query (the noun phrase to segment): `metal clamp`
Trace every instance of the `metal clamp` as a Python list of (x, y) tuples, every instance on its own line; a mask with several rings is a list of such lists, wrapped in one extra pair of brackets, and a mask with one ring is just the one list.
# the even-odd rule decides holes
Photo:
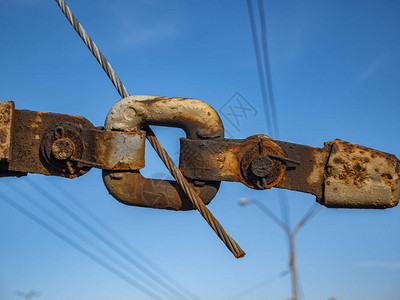
[(189, 178), (199, 180), (216, 180), (240, 182), (251, 188), (261, 190), (268, 189), (277, 185), (285, 173), (287, 158), (281, 148), (276, 144), (274, 140), (265, 135), (254, 135), (243, 140), (231, 139), (225, 139), (217, 141), (209, 140), (196, 141), (183, 138), (181, 139), (180, 168), (184, 175)]
[[(180, 128), (184, 130), (188, 139), (197, 140), (224, 139), (224, 130), (222, 122), (217, 112), (209, 105), (199, 100), (194, 99), (148, 96), (129, 96), (116, 103), (108, 113), (105, 123), (105, 131), (121, 131), (136, 132), (148, 125), (156, 125)], [(112, 196), (124, 204), (137, 206), (179, 210), (186, 210), (193, 209), (193, 205), (175, 181), (155, 179), (149, 179), (142, 176), (138, 170), (121, 172), (117, 171), (103, 170), (103, 179), (106, 187)], [(217, 193), (221, 181), (192, 181), (193, 187), (205, 204), (209, 203)]]

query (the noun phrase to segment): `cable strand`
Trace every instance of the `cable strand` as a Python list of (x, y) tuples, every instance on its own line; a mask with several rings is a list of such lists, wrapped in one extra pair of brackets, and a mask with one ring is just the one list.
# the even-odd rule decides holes
[[(223, 241), (228, 248), (235, 256), (237, 258), (243, 257), (245, 253), (236, 242), (225, 230), (222, 226), (212, 214), (194, 191), (192, 187), (184, 177), (173, 161), (169, 156), (149, 126), (145, 126), (147, 138), (163, 162), (190, 200), (194, 206), (217, 234), (219, 238)], [(95, 57), (113, 83), (120, 95), (124, 98), (129, 96), (129, 95), (125, 87), (109, 63), (75, 17), (74, 16), (64, 0), (56, 0), (60, 8), (75, 30)]]

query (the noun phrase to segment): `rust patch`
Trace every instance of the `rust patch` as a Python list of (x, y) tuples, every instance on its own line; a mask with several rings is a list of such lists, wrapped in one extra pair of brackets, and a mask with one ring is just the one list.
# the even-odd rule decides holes
[(326, 144), (324, 148), (319, 148), (285, 142), (280, 141), (276, 141), (278, 145), (282, 148), (286, 156), (298, 160), (301, 164), (287, 168), (283, 178), (276, 187), (314, 194), (320, 200), (323, 196), (323, 188), (326, 165), (331, 149), (331, 145)]
[[(251, 188), (260, 189), (270, 188), (274, 186), (281, 180), (284, 175), (286, 164), (275, 158), (271, 158), (272, 166), (271, 171), (264, 177), (259, 177), (253, 172), (256, 168), (252, 169), (252, 162), (261, 157), (270, 155), (281, 156), (286, 156), (279, 146), (270, 137), (263, 135), (255, 135), (243, 140), (228, 139), (218, 140), (194, 140), (182, 138), (181, 141), (180, 164), (180, 168), (183, 174), (187, 177), (196, 180), (229, 181), (240, 182)], [(265, 178), (265, 183), (263, 182), (263, 178)], [(262, 149), (260, 152), (260, 145)]]
[[(156, 179), (149, 179), (142, 176), (139, 171), (134, 171), (122, 172), (103, 170), (103, 179), (106, 187), (110, 194), (122, 203), (128, 205), (161, 209), (176, 210), (193, 210), (194, 208), (189, 198), (175, 181)], [(208, 181), (206, 184), (199, 186), (192, 184), (194, 190), (206, 205), (215, 197), (221, 182), (212, 182)]]
[(393, 206), (393, 204), (398, 202), (398, 193), (397, 189), (398, 177), (396, 170), (398, 163), (397, 158), (393, 155), (339, 140), (329, 142), (334, 150), (330, 155), (326, 170), (326, 177), (323, 204), (329, 207), (366, 208), (384, 208)]
[[(45, 158), (41, 152), (41, 148), (42, 140), (50, 128), (55, 128), (57, 124), (64, 123), (74, 124), (80, 128), (84, 128), (93, 129), (94, 127), (88, 120), (82, 117), (51, 113), (37, 112), (26, 110), (15, 110), (12, 131), (12, 159), (9, 164), (8, 171), (35, 173), (73, 178), (85, 174), (91, 167), (79, 167), (76, 162), (76, 171), (72, 172), (68, 166), (63, 167), (54, 165)], [(50, 158), (52, 156), (51, 151), (52, 142), (48, 146)]]
[(12, 128), (14, 113), (14, 102), (10, 101), (6, 101), (4, 102), (0, 102), (0, 160), (9, 161), (11, 160), (11, 142)]

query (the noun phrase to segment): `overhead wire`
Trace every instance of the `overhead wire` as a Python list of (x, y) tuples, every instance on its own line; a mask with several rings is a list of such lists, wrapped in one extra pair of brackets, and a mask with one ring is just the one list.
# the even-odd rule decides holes
[[(146, 126), (142, 129), (146, 131), (146, 137), (167, 168), (194, 206), (200, 213), (217, 235), (234, 255), (237, 259), (243, 257), (245, 253), (236, 242), (222, 226), (208, 209), (178, 168), (175, 164), (149, 126)], [(120, 95), (124, 98), (129, 96), (129, 94), (114, 70), (95, 44), (72, 13), (70, 9), (67, 5), (64, 0), (55, 0), (64, 14), (73, 27), (107, 74)]]
[(277, 280), (282, 278), (286, 276), (291, 272), (288, 269), (281, 272), (277, 275), (267, 279), (268, 280), (263, 280), (239, 292), (233, 296), (229, 297), (228, 300), (240, 299), (241, 298), (247, 299), (249, 294), (254, 292), (259, 289), (263, 288), (267, 285), (271, 284)]
[(171, 285), (175, 285), (182, 293), (187, 295), (192, 298), (197, 300), (201, 299), (186, 288), (180, 283), (154, 263), (124, 238), (117, 231), (113, 229), (83, 205), (80, 202), (73, 194), (68, 191), (57, 184), (53, 184), (52, 186), (60, 191), (63, 196), (73, 204), (77, 208), (101, 227), (105, 231), (112, 237), (128, 250), (133, 253), (143, 262), (149, 267), (166, 279)]
[(252, 37), (255, 54), (258, 73), (260, 87), (261, 89), (261, 95), (263, 100), (264, 114), (267, 130), (268, 132), (272, 132), (273, 128), (270, 116), (270, 111), (269, 104), (267, 100), (267, 91), (265, 81), (265, 77), (262, 66), (262, 60), (260, 48), (257, 33), (256, 23), (253, 9), (252, 0), (247, 0), (248, 11), (250, 22)]
[[(128, 273), (135, 278), (140, 277), (140, 274), (134, 272), (126, 264), (119, 260), (114, 257), (111, 259), (110, 254), (101, 247), (86, 237), (82, 232), (75, 229), (69, 224), (61, 218), (60, 218), (50, 210), (48, 209), (33, 197), (29, 195), (22, 189), (16, 187), (12, 182), (8, 182), (8, 186), (12, 188), (12, 190), (24, 199), (28, 200), (30, 205), (35, 207), (44, 214), (76, 237), (82, 242), (84, 243), (110, 260), (120, 268), (124, 270)], [(145, 284), (152, 286), (151, 289), (156, 291), (157, 287), (147, 279)], [(143, 279), (141, 280), (143, 285)]]
[[(247, 0), (250, 22), (257, 65), (259, 75), (262, 97), (264, 106), (267, 128), (270, 128), (271, 124), (268, 117), (272, 118), (272, 132), (278, 140), (280, 137), (280, 133), (276, 107), (274, 94), (268, 46), (267, 33), (267, 25), (263, 0), (257, 0), (260, 22), (261, 48), (262, 57), (264, 62), (263, 64), (262, 62), (257, 34), (255, 17), (253, 11), (252, 0)], [(283, 191), (278, 191), (278, 196), (282, 218), (287, 227), (291, 230), (290, 217), (290, 212), (287, 198), (287, 194)], [(319, 211), (313, 205), (304, 215), (302, 219), (293, 231), (292, 234), (296, 234), (307, 221)], [(287, 246), (291, 258), (291, 246), (290, 235), (287, 235)], [(265, 90), (267, 85), (268, 97)], [(262, 82), (265, 77), (266, 83)]]
[[(265, 15), (264, 5), (262, 0), (258, 0), (259, 16), (260, 17), (261, 39), (262, 51), (264, 60), (264, 64), (262, 64), (264, 71), (267, 84), (268, 98), (263, 98), (268, 100), (270, 106), (274, 137), (278, 139), (280, 138), (280, 133), (274, 94), (270, 62), (269, 55), (267, 35), (267, 25)], [(278, 198), (280, 203), (281, 209), (281, 213), (284, 221), (290, 229), (291, 228), (290, 219), (290, 213), (287, 196), (284, 191), (278, 191)]]
[(269, 102), (272, 120), (273, 128), (273, 133), (275, 137), (279, 139), (279, 124), (277, 118), (277, 112), (275, 103), (275, 99), (273, 89), (272, 77), (270, 63), (268, 47), (267, 36), (267, 27), (266, 22), (263, 2), (262, 0), (258, 0), (259, 13), (260, 19), (260, 23), (261, 33), (260, 31), (261, 39), (262, 50), (264, 61), (264, 65), (263, 63), (264, 68), (265, 76), (267, 83), (268, 98)]
[[(279, 134), (278, 124), (274, 99), (273, 95), (274, 95), (273, 91), (269, 59), (267, 42), (266, 31), (266, 25), (264, 9), (262, 1), (258, 1), (258, 5), (260, 20), (261, 29), (260, 32), (262, 42), (260, 46), (257, 29), (257, 25), (252, 0), (247, 0), (247, 4), (254, 49), (261, 91), (262, 100), (264, 108), (264, 114), (268, 132), (275, 134)], [(288, 228), (290, 228), (289, 211), (286, 194), (284, 192), (278, 191), (278, 197), (282, 218)], [(289, 240), (286, 241), (288, 253), (290, 251), (290, 242)], [(271, 94), (272, 96), (273, 102), (271, 102)]]
[(147, 288), (141, 284), (137, 282), (122, 272), (106, 262), (102, 259), (96, 255), (92, 253), (71, 239), (60, 231), (54, 228), (49, 224), (36, 216), (35, 215), (0, 192), (0, 199), (18, 211), (26, 217), (30, 219), (37, 224), (54, 235), (68, 244), (72, 247), (86, 256), (90, 259), (98, 264), (118, 277), (139, 290), (148, 296), (153, 299), (164, 299), (161, 298), (151, 290)]
[(157, 274), (150, 270), (131, 256), (125, 251), (110, 241), (101, 233), (71, 210), (59, 200), (44, 189), (28, 178), (24, 178), (23, 180), (28, 183), (31, 187), (37, 191), (62, 211), (79, 224), (94, 236), (100, 241), (115, 252), (133, 266), (139, 270), (150, 279), (161, 287), (165, 289), (179, 298), (187, 298), (169, 284)]

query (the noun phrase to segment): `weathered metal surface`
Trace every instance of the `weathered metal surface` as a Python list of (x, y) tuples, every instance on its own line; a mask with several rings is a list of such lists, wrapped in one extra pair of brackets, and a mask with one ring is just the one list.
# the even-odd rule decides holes
[(87, 147), (85, 141), (82, 136), (82, 126), (71, 122), (63, 122), (59, 123), (56, 123), (47, 128), (42, 138), (41, 139), (40, 152), (43, 164), (47, 169), (54, 169), (68, 177), (72, 178), (85, 174), (90, 168), (90, 166), (82, 166), (78, 161), (82, 160), (87, 152), (86, 149)]
[[(73, 178), (85, 174), (90, 168), (85, 167), (73, 166), (76, 171), (67, 170), (65, 162), (59, 165), (53, 165), (42, 153), (46, 150), (49, 154), (48, 158), (52, 156), (51, 151), (52, 143), (47, 143), (48, 149), (41, 149), (42, 141), (47, 134), (50, 138), (49, 128), (56, 130), (58, 125), (56, 124), (73, 124), (74, 128), (79, 131), (83, 128), (90, 129), (94, 127), (88, 120), (82, 117), (51, 113), (37, 112), (25, 110), (15, 110), (11, 142), (12, 144), (12, 159), (9, 164), (7, 170), (11, 171), (35, 173)], [(81, 147), (83, 147), (83, 152), (85, 146), (82, 141)], [(55, 140), (54, 132), (51, 139)], [(70, 136), (74, 143), (78, 143), (77, 142)], [(68, 132), (72, 134), (73, 128)]]
[(51, 151), (55, 158), (59, 160), (66, 160), (72, 156), (74, 154), (75, 150), (75, 146), (73, 142), (68, 138), (62, 138), (58, 140), (57, 140), (52, 144)]
[(0, 102), (0, 160), (4, 161), (9, 162), (11, 158), (11, 139), (12, 127), (14, 112), (14, 102), (10, 101), (6, 101), (4, 102)]
[(196, 99), (166, 97), (148, 96), (131, 96), (123, 99), (118, 102), (112, 107), (107, 116), (105, 123), (105, 130), (130, 131), (135, 131), (140, 129), (147, 125), (156, 125), (181, 128), (186, 132), (187, 139), (203, 139), (208, 138), (212, 139), (224, 137), (224, 129), (223, 124), (217, 112), (211, 106), (206, 103)]
[[(328, 207), (359, 208), (385, 208), (397, 205), (400, 197), (399, 160), (393, 155), (350, 143), (338, 140), (325, 143), (324, 149), (279, 141), (269, 141), (277, 144), (282, 151), (279, 155), (264, 153), (260, 155), (254, 154), (255, 158), (248, 165), (247, 171), (260, 175), (271, 174), (269, 162), (265, 157), (279, 159), (286, 166), (281, 177), (270, 186), (308, 193), (315, 195), (318, 202)], [(209, 141), (205, 140), (195, 141), (181, 138), (181, 154), (180, 167), (182, 171), (188, 178), (200, 180), (222, 180), (243, 182), (248, 186), (257, 189), (261, 186), (252, 186), (248, 183), (243, 171), (243, 160), (250, 149), (257, 154), (254, 140), (249, 138), (244, 140), (235, 140)]]
[(326, 166), (326, 177), (324, 187), (324, 196), (320, 203), (326, 206), (331, 207), (364, 208), (384, 208), (396, 206), (399, 200), (400, 185), (399, 174), (399, 160), (393, 155), (339, 140), (335, 140), (328, 143), (332, 147), (331, 153)]
[(4, 159), (0, 164), (1, 176), (20, 176), (27, 172), (74, 178), (82, 175), (89, 171), (91, 167), (113, 170), (136, 170), (144, 167), (144, 155), (145, 135), (142, 130), (135, 133), (113, 132), (107, 132), (96, 128), (85, 118), (78, 116), (22, 110), (14, 110), (12, 121), (7, 121), (5, 116), (2, 116), (5, 128), (11, 132), (7, 135), (10, 140), (11, 150), (7, 155), (13, 158), (8, 162)]
[[(110, 194), (119, 201), (127, 205), (174, 210), (193, 210), (194, 208), (192, 203), (175, 181), (156, 179), (149, 179), (144, 177), (137, 171), (123, 172), (107, 171), (103, 171), (103, 179), (106, 187)], [(204, 203), (208, 204), (217, 194), (220, 182), (208, 182), (207, 185), (191, 183), (194, 189)]]
[(282, 149), (287, 157), (288, 157), (300, 163), (299, 164), (291, 163), (293, 164), (288, 163), (285, 174), (280, 182), (275, 187), (313, 194), (320, 200), (323, 196), (323, 188), (326, 164), (330, 153), (331, 145), (325, 142), (325, 148), (320, 148), (296, 144), (287, 142), (275, 141)]
[[(243, 140), (228, 139), (218, 140), (193, 140), (181, 138), (180, 168), (184, 175), (191, 179), (204, 180), (217, 180), (241, 182), (252, 188), (259, 189), (266, 189), (276, 185), (282, 178), (286, 165), (276, 158), (285, 155), (279, 147), (270, 137), (263, 135), (256, 135)], [(266, 167), (270, 163), (268, 172), (259, 169), (263, 166)], [(269, 157), (269, 155), (275, 155), (275, 158)], [(257, 176), (263, 174), (266, 176)]]
[[(182, 128), (190, 139), (222, 139), (224, 135), (224, 129), (221, 119), (211, 106), (201, 101), (194, 99), (146, 96), (131, 96), (121, 100), (112, 107), (105, 121), (105, 129), (111, 131), (135, 132), (148, 125), (158, 125)], [(176, 182), (145, 178), (138, 172), (115, 172), (103, 171), (104, 183), (111, 194), (121, 202), (132, 205), (179, 210), (193, 209), (193, 205)], [(195, 188), (203, 202), (207, 204), (215, 196), (220, 183), (208, 180), (199, 182)]]
[(255, 189), (268, 189), (276, 185), (281, 179), (287, 166), (280, 160), (276, 159), (276, 157), (281, 157), (284, 155), (282, 151), (271, 138), (261, 135), (256, 135), (247, 139), (252, 141), (258, 143), (246, 151), (240, 159), (240, 168), (242, 177), (241, 178), (243, 183), (249, 187)]
[(123, 99), (111, 109), (106, 122), (107, 131), (95, 127), (83, 117), (23, 110), (15, 110), (13, 102), (0, 102), (0, 176), (22, 176), (28, 172), (72, 178), (83, 175), (93, 167), (102, 168), (105, 185), (112, 195), (122, 202), (131, 205), (181, 210), (193, 209), (193, 205), (175, 181), (144, 178), (138, 170), (144, 166), (145, 132), (139, 129), (143, 126), (156, 124), (181, 127), (191, 139), (181, 138), (180, 167), (184, 175), (191, 180), (195, 190), (206, 204), (214, 197), (222, 180), (241, 182), (254, 189), (264, 189), (274, 187), (315, 194), (318, 202), (329, 207), (366, 208), (385, 208), (397, 205), (400, 197), (400, 162), (394, 155), (338, 140), (325, 143), (324, 149), (274, 140), (264, 135), (256, 135), (243, 140), (223, 139), (223, 126), (218, 114), (208, 105), (198, 100), (173, 98), (136, 96)]
[(95, 143), (94, 144), (94, 161), (97, 163), (102, 165), (102, 169), (109, 170), (137, 170), (145, 167), (145, 141), (146, 139), (145, 132), (140, 130), (135, 132), (102, 131), (93, 131)]

